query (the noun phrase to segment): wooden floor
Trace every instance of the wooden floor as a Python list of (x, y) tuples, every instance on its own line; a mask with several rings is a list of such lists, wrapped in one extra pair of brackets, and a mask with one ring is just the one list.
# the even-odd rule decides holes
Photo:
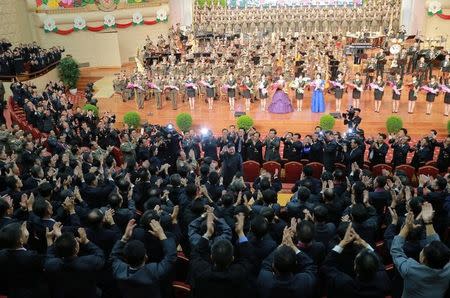
[[(122, 102), (121, 96), (117, 94), (108, 99), (99, 99), (100, 112), (108, 111), (116, 114), (120, 128), (124, 113), (131, 111), (138, 111), (144, 121), (154, 124), (165, 125), (169, 123), (175, 124), (175, 116), (182, 112), (190, 112), (194, 121), (194, 128), (198, 129), (205, 127), (218, 134), (221, 129), (235, 123), (234, 113), (230, 111), (228, 104), (225, 98), (219, 101), (215, 101), (213, 110), (209, 110), (204, 100), (196, 100), (195, 110), (190, 111), (187, 102), (183, 103), (179, 99), (179, 108), (172, 111), (170, 101), (163, 101), (163, 110), (157, 110), (154, 99), (145, 102), (144, 110), (137, 110), (135, 101)], [(334, 111), (335, 107), (334, 95), (330, 94), (325, 94), (326, 108), (325, 113), (312, 113), (310, 109), (311, 92), (306, 92), (302, 111), (279, 115), (261, 111), (259, 107), (259, 101), (252, 103), (251, 110), (246, 113), (254, 119), (256, 129), (264, 134), (271, 128), (276, 128), (280, 135), (288, 131), (298, 132), (304, 135), (312, 132), (315, 126), (319, 124), (320, 116)], [(417, 101), (414, 114), (407, 114), (407, 93), (405, 89), (400, 102), (400, 110), (398, 114), (404, 121), (404, 126), (409, 130), (409, 134), (414, 137), (419, 137), (428, 133), (430, 129), (436, 129), (441, 137), (447, 134), (446, 126), (448, 117), (443, 116), (444, 106), (442, 93), (438, 96), (433, 107), (432, 115), (425, 115), (425, 94), (421, 93)], [(363, 120), (360, 127), (366, 132), (366, 136), (374, 135), (380, 132), (386, 132), (385, 124), (386, 118), (392, 115), (392, 92), (390, 88), (386, 89), (380, 113), (373, 113), (373, 91), (364, 91), (361, 101), (361, 116)], [(236, 111), (245, 111), (244, 99), (237, 99), (235, 107)], [(345, 132), (346, 128), (341, 120), (336, 120), (335, 130)], [(348, 108), (349, 94), (345, 93), (342, 102), (341, 110)], [(269, 97), (267, 106), (271, 103)]]

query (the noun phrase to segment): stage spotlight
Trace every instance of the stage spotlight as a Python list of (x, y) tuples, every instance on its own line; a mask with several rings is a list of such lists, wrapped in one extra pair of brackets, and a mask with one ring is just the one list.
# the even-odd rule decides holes
[(207, 128), (203, 127), (200, 131), (203, 136), (209, 135), (208, 134), (209, 130)]

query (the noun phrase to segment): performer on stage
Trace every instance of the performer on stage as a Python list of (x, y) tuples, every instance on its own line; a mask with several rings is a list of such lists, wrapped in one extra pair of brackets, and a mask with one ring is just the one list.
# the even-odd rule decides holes
[(207, 100), (208, 102), (208, 109), (211, 110), (213, 109), (213, 103), (215, 95), (215, 86), (214, 81), (211, 76), (211, 74), (207, 74), (207, 77), (205, 83)]
[(439, 89), (439, 85), (436, 80), (436, 78), (433, 74), (430, 81), (427, 85), (428, 88), (425, 90), (427, 91), (426, 98), (427, 103), (426, 114), (429, 115), (430, 115), (432, 110), (432, 106), (436, 96), (437, 96)]
[(197, 88), (195, 84), (195, 81), (192, 76), (192, 73), (189, 73), (187, 78), (185, 82), (185, 86), (186, 94), (188, 98), (190, 110), (194, 110), (195, 104), (195, 99)]
[(371, 86), (374, 90), (375, 111), (377, 113), (380, 113), (381, 103), (384, 93), (384, 87), (385, 83), (383, 82), (382, 77), (381, 75), (378, 75), (376, 80), (375, 82), (371, 84)]
[(268, 82), (266, 78), (265, 74), (262, 74), (258, 86), (259, 92), (259, 96), (261, 103), (261, 110), (264, 111), (265, 111), (267, 99), (268, 97), (268, 89), (267, 91), (268, 86)]
[(363, 84), (360, 73), (356, 73), (355, 76), (355, 78), (349, 85), (353, 88), (352, 93), (352, 101), (349, 106), (353, 106), (355, 108), (359, 108), (360, 106), (360, 100), (363, 89)]
[(162, 108), (162, 104), (161, 95), (162, 91), (161, 89), (163, 84), (159, 75), (155, 75), (155, 77), (152, 84), (152, 88), (155, 95), (157, 109), (161, 109)]
[(297, 111), (302, 111), (303, 100), (304, 96), (304, 89), (306, 82), (306, 81), (304, 78), (302, 73), (300, 72), (297, 78), (296, 77), (292, 85), (292, 89), (293, 89), (295, 93), (295, 97), (297, 102)]
[(412, 78), (412, 83), (410, 84), (410, 88), (408, 96), (408, 113), (411, 114), (414, 112), (415, 104), (415, 103), (417, 99), (417, 94), (420, 88), (420, 84), (417, 78), (417, 75), (413, 75)]
[(245, 99), (245, 103), (246, 111), (249, 111), (250, 109), (250, 105), (251, 99), (253, 92), (253, 84), (248, 75), (247, 74), (244, 78), (244, 79), (242, 82), (242, 90), (243, 88), (242, 94)]
[(450, 55), (448, 54), (446, 54), (444, 59), (441, 63), (441, 71), (442, 73), (441, 82), (445, 82), (444, 83), (450, 78)]
[(237, 83), (236, 85), (236, 80), (234, 77), (233, 73), (231, 72), (228, 77), (228, 79), (226, 83), (227, 93), (228, 98), (230, 107), (230, 111), (234, 111), (235, 103), (236, 89)]
[(428, 66), (426, 62), (425, 61), (425, 57), (421, 57), (418, 62), (416, 68), (418, 72), (418, 78), (420, 83), (423, 84), (426, 79), (427, 69)]
[(135, 97), (138, 108), (139, 109), (143, 109), (144, 105), (145, 93), (146, 93), (144, 88), (143, 87), (143, 80), (141, 79), (141, 75), (138, 75), (135, 80)]
[(376, 59), (376, 76), (378, 77), (379, 75), (383, 76), (384, 72), (384, 68), (386, 61), (386, 57), (384, 53), (383, 49), (380, 49), (378, 53), (377, 53), (375, 57)]
[(444, 83), (441, 87), (441, 88), (444, 93), (444, 99), (445, 109), (444, 116), (448, 117), (450, 110), (450, 80), (448, 77), (444, 82)]
[(336, 80), (337, 81), (332, 82), (334, 91), (336, 106), (336, 112), (340, 112), (341, 103), (345, 87), (344, 84), (343, 74), (340, 71)]
[(311, 84), (314, 88), (312, 99), (311, 108), (312, 112), (317, 113), (321, 113), (325, 111), (325, 104), (323, 92), (325, 84), (324, 80), (322, 80), (321, 75), (320, 73), (317, 73), (315, 79)]
[(403, 83), (401, 79), (401, 74), (397, 73), (396, 76), (395, 80), (392, 83), (392, 92), (393, 90), (392, 97), (392, 112), (394, 113), (398, 113), (399, 106), (401, 94)]
[(174, 76), (172, 75), (167, 82), (168, 84), (168, 85), (164, 87), (169, 91), (169, 97), (171, 101), (172, 105), (172, 109), (175, 110), (177, 109), (177, 100), (179, 88), (177, 85), (177, 81), (176, 81)]
[(290, 100), (288, 96), (283, 89), (284, 89), (285, 85), (285, 81), (282, 75), (280, 75), (278, 80), (273, 85), (276, 90), (272, 98), (272, 101), (268, 108), (268, 111), (272, 113), (282, 114), (287, 113), (293, 112), (293, 108)]

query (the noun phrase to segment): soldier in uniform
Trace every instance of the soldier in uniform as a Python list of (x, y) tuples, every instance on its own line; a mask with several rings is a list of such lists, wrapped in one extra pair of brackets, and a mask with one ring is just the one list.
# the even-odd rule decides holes
[(144, 88), (143, 87), (144, 84), (142, 79), (140, 75), (139, 75), (136, 80), (135, 83), (137, 85), (135, 88), (135, 98), (137, 103), (138, 109), (143, 109), (144, 105), (145, 93), (146, 93)]
[(409, 55), (407, 71), (408, 73), (413, 72), (415, 72), (417, 64), (417, 61), (419, 53), (419, 43), (415, 42), (408, 50), (408, 57)]
[(421, 57), (418, 62), (416, 68), (418, 72), (418, 78), (420, 83), (423, 83), (426, 79), (427, 66), (428, 67), (426, 62), (425, 61), (425, 57)]
[(162, 103), (161, 96), (163, 83), (160, 76), (158, 75), (156, 75), (153, 81), (153, 90), (155, 97), (156, 105), (157, 109), (161, 109), (162, 107)]
[(404, 75), (407, 62), (407, 58), (408, 58), (407, 54), (407, 50), (406, 49), (402, 49), (399, 55), (398, 59), (398, 63), (397, 63), (399, 68), (400, 68), (401, 79), (403, 80)]
[(375, 57), (376, 59), (376, 76), (380, 76), (379, 75), (383, 76), (384, 72), (384, 66), (386, 62), (386, 57), (383, 51), (383, 49), (380, 49), (378, 53), (377, 53)]
[(413, 75), (412, 78), (412, 82), (410, 85), (410, 87), (408, 95), (408, 113), (411, 114), (414, 112), (415, 103), (417, 99), (417, 95), (420, 88), (420, 84), (417, 78), (417, 75)]
[(177, 109), (177, 100), (179, 88), (177, 85), (177, 82), (174, 76), (171, 76), (168, 81), (166, 86), (165, 89), (167, 89), (169, 93), (169, 97), (172, 104), (172, 109), (175, 110)]
[(264, 141), (263, 144), (266, 148), (265, 155), (265, 161), (275, 161), (279, 162), (281, 159), (279, 151), (280, 143), (280, 138), (276, 136), (277, 133), (275, 129), (270, 129), (269, 133), (267, 137)]
[(443, 82), (447, 81), (450, 77), (450, 55), (448, 54), (446, 54), (444, 59), (441, 63), (441, 71), (442, 73), (441, 82)]
[(394, 113), (398, 113), (399, 106), (401, 94), (401, 92), (403, 84), (401, 79), (401, 75), (397, 73), (396, 76), (395, 80), (392, 83), (392, 92), (393, 90), (392, 97), (392, 112)]

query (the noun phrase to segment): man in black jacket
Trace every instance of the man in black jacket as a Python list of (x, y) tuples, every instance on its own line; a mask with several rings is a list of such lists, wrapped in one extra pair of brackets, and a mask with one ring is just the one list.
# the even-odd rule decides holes
[(407, 145), (408, 137), (404, 136), (399, 138), (390, 146), (393, 148), (393, 156), (392, 163), (394, 167), (401, 165), (406, 164), (407, 155), (409, 151), (410, 148), (408, 144)]
[[(368, 244), (352, 229), (352, 225), (350, 223), (344, 237), (331, 251), (324, 262), (321, 268), (321, 274), (326, 277), (327, 285), (327, 289), (328, 297), (377, 297), (381, 298), (386, 296), (390, 287), (390, 281), (377, 255), (373, 252), (373, 248)], [(345, 247), (351, 243), (363, 248), (358, 254), (354, 260), (354, 268), (356, 276), (353, 277), (341, 271), (338, 267), (336, 259), (341, 254)]]
[(386, 138), (386, 135), (382, 133), (379, 133), (376, 140), (371, 142), (369, 142), (370, 146), (369, 151), (369, 159), (372, 165), (383, 164), (387, 163), (385, 159), (388, 151), (388, 146), (385, 142)]
[[(175, 241), (171, 238), (167, 238), (159, 222), (155, 220), (150, 221), (150, 228), (149, 232), (161, 241), (164, 258), (158, 263), (153, 262), (146, 264), (147, 257), (145, 245), (140, 240), (129, 240), (136, 225), (135, 219), (129, 221), (122, 239), (117, 242), (113, 248), (111, 256), (112, 260), (113, 277), (117, 280), (123, 296), (128, 298), (151, 297), (157, 298), (161, 297), (160, 281), (166, 278), (173, 269), (176, 259), (176, 246)], [(119, 258), (123, 254), (124, 262)]]
[(198, 298), (208, 298), (212, 297), (219, 298), (225, 298), (232, 297), (236, 298), (243, 297), (248, 297), (246, 289), (248, 282), (248, 276), (251, 271), (252, 266), (250, 260), (252, 254), (251, 247), (243, 231), (244, 220), (244, 216), (241, 212), (237, 217), (237, 221), (235, 230), (239, 239), (239, 243), (237, 247), (240, 255), (234, 260), (234, 248), (230, 241), (223, 239), (216, 242), (212, 245), (210, 253), (208, 248), (209, 242), (209, 238), (214, 234), (213, 215), (208, 212), (207, 219), (207, 229), (205, 234), (201, 238), (191, 254), (191, 271), (193, 282), (193, 297)]
[(325, 134), (325, 144), (323, 150), (323, 163), (326, 170), (326, 171), (333, 172), (334, 170), (336, 159), (336, 154), (338, 146), (338, 145), (334, 139), (332, 132), (328, 131)]
[(81, 297), (92, 298), (97, 297), (96, 278), (97, 274), (103, 267), (105, 262), (103, 251), (87, 238), (86, 232), (83, 228), (79, 228), (77, 239), (72, 233), (65, 233), (57, 238), (53, 246), (49, 247), (44, 267), (47, 274), (52, 281), (51, 286), (52, 297), (59, 298), (69, 298)]

